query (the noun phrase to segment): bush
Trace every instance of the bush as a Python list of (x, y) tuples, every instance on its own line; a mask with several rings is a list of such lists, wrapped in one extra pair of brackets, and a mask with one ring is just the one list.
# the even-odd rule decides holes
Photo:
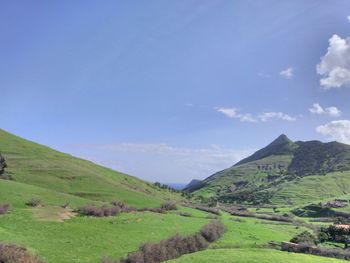
[(207, 225), (202, 228), (201, 232), (193, 235), (184, 237), (179, 235), (174, 236), (164, 240), (157, 244), (151, 243), (146, 243), (141, 246), (137, 252), (130, 253), (127, 258), (119, 261), (115, 261), (108, 259), (103, 259), (102, 263), (157, 263), (180, 257), (180, 256), (185, 254), (203, 250), (207, 248), (210, 242), (217, 240), (222, 234), (225, 230), (224, 226), (219, 220), (214, 220)]
[(0, 154), (0, 175), (1, 175), (3, 174), (6, 167), (7, 167), (4, 157)]
[(33, 207), (39, 207), (43, 206), (43, 204), (41, 200), (42, 199), (36, 198), (32, 198), (31, 200), (26, 203), (26, 205)]
[(217, 240), (225, 231), (226, 229), (222, 222), (218, 220), (213, 220), (208, 224), (204, 226), (201, 230), (201, 235), (209, 242), (213, 242)]
[(160, 208), (141, 208), (137, 210), (140, 212), (148, 212), (159, 213), (163, 214), (167, 212), (166, 211)]
[(192, 217), (193, 215), (191, 213), (185, 212), (179, 212), (178, 215), (186, 217)]
[(290, 242), (300, 244), (314, 245), (316, 244), (316, 240), (315, 236), (310, 233), (311, 232), (305, 231), (299, 234), (298, 234), (291, 239)]
[(161, 205), (161, 209), (168, 211), (171, 210), (177, 210), (177, 208), (176, 203), (172, 202), (167, 202), (165, 203), (164, 203)]
[(90, 204), (79, 208), (78, 213), (79, 211), (79, 214), (87, 216), (102, 217), (114, 216), (120, 213), (120, 208), (116, 206), (109, 207), (107, 206), (97, 207), (97, 206), (93, 204)]
[(147, 243), (141, 246), (139, 251), (129, 254), (126, 260), (121, 261), (127, 263), (156, 263), (165, 261), (179, 257), (184, 254), (191, 253), (202, 250), (208, 247), (208, 243), (200, 234), (196, 234), (192, 236), (184, 237), (177, 235), (164, 240), (157, 244)]
[(126, 206), (124, 202), (123, 204), (123, 202), (118, 200), (115, 200), (110, 203), (114, 206), (116, 206), (122, 209), (123, 208)]
[(311, 246), (303, 244), (297, 244), (286, 242), (282, 242), (281, 247), (282, 251), (287, 251), (297, 253), (303, 253), (310, 254), (327, 257), (342, 259), (350, 260), (350, 252), (347, 250), (336, 248), (326, 248)]
[(5, 214), (9, 211), (10, 207), (10, 205), (8, 204), (0, 204), (0, 215)]
[(8, 244), (0, 244), (0, 262), (3, 263), (43, 263), (45, 262), (36, 257), (30, 254), (29, 253), (25, 248), (14, 245)]
[(210, 213), (217, 215), (219, 215), (220, 217), (221, 214), (219, 210), (214, 208), (211, 208), (203, 206), (196, 206), (195, 209), (196, 209)]

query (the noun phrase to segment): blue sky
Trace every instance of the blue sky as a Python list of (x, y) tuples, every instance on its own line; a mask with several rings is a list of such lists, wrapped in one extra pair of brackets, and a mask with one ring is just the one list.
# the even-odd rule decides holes
[(349, 107), (350, 87), (350, 2), (346, 0), (314, 0), (217, 1), (213, 0), (147, 1), (14, 1), (0, 2), (0, 64), (1, 128), (18, 135), (75, 155), (80, 156), (151, 181), (174, 182), (186, 182), (193, 178), (205, 178), (215, 171), (226, 168), (253, 151), (265, 145), (283, 132), (294, 140), (335, 140), (350, 143), (350, 111)]

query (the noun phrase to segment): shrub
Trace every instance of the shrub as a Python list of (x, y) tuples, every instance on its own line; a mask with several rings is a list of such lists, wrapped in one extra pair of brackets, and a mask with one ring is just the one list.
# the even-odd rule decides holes
[(36, 257), (30, 254), (29, 253), (25, 248), (14, 245), (8, 244), (0, 244), (0, 262), (3, 263), (43, 263), (45, 262)]
[(167, 202), (165, 203), (164, 203), (161, 205), (161, 209), (168, 211), (171, 210), (177, 210), (177, 208), (176, 203), (172, 202)]
[(213, 220), (208, 224), (204, 226), (201, 230), (201, 233), (204, 238), (209, 242), (213, 242), (217, 240), (225, 231), (226, 230), (225, 227), (221, 221), (217, 220)]
[(221, 214), (219, 210), (214, 208), (211, 208), (203, 206), (196, 206), (195, 208), (199, 210), (203, 211), (217, 215), (219, 215), (220, 217)]
[(118, 200), (115, 200), (110, 203), (114, 206), (120, 207), (121, 209), (125, 207), (126, 206), (124, 202), (123, 204), (123, 202)]
[(192, 217), (193, 215), (191, 213), (185, 212), (179, 212), (178, 215), (186, 217)]
[(146, 243), (140, 247), (139, 251), (129, 254), (126, 260), (121, 261), (127, 263), (156, 263), (161, 262), (179, 257), (184, 254), (191, 253), (205, 249), (208, 245), (208, 242), (199, 234), (195, 234), (195, 235), (184, 237), (177, 235), (164, 240), (157, 244), (150, 243)]
[(5, 214), (9, 211), (10, 207), (10, 205), (8, 204), (0, 204), (0, 215)]
[(6, 167), (7, 167), (4, 157), (0, 154), (0, 175), (1, 175), (3, 174)]
[(41, 200), (42, 199), (36, 198), (32, 198), (31, 200), (26, 203), (26, 205), (33, 207), (39, 207), (43, 206), (43, 204)]
[(103, 217), (114, 216), (120, 213), (120, 208), (116, 206), (109, 207), (105, 205), (101, 207), (97, 207), (97, 206), (93, 204), (90, 204), (79, 208), (78, 212), (82, 215), (89, 216), (99, 217)]
[(137, 211), (144, 212), (150, 212), (159, 213), (163, 214), (167, 212), (166, 211), (160, 208), (141, 208)]
[(310, 254), (327, 257), (342, 259), (350, 260), (350, 252), (347, 250), (336, 248), (326, 248), (311, 246), (303, 244), (297, 244), (286, 242), (282, 242), (281, 247), (282, 250), (297, 253), (305, 253)]
[(298, 234), (291, 239), (290, 242), (299, 244), (303, 244), (314, 245), (316, 244), (316, 240), (315, 236), (310, 233), (311, 232), (305, 231), (299, 234)]
[(225, 230), (224, 226), (219, 220), (214, 220), (207, 225), (202, 228), (201, 232), (193, 235), (184, 237), (179, 235), (176, 235), (169, 238), (161, 241), (157, 244), (151, 243), (146, 243), (141, 246), (138, 251), (129, 254), (126, 259), (123, 259), (119, 261), (114, 261), (109, 259), (105, 259), (101, 262), (106, 263), (157, 263), (165, 261), (179, 257), (184, 254), (191, 253), (198, 251), (204, 250), (208, 247), (209, 243), (219, 238)]
[(321, 243), (325, 242), (329, 240), (329, 235), (325, 232), (320, 231), (322, 232), (318, 233), (318, 237), (317, 238), (319, 243)]

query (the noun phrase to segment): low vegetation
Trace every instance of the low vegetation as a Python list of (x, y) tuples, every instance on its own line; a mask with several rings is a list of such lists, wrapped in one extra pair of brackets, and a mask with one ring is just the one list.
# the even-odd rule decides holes
[(206, 206), (199, 205), (195, 206), (195, 208), (196, 209), (206, 212), (211, 213), (217, 215), (219, 215), (220, 217), (221, 213), (220, 210), (215, 208), (208, 207)]
[(318, 247), (307, 244), (297, 244), (293, 243), (283, 242), (281, 248), (284, 251), (292, 252), (296, 253), (300, 253), (316, 255), (326, 257), (341, 259), (350, 260), (350, 252), (347, 250), (342, 249), (338, 248), (332, 248)]
[(139, 251), (134, 252), (129, 254), (126, 259), (116, 260), (104, 259), (102, 263), (157, 263), (180, 257), (182, 255), (199, 251), (206, 249), (210, 243), (216, 241), (224, 233), (226, 229), (222, 222), (218, 220), (214, 220), (209, 223), (202, 228), (200, 232), (193, 235), (188, 236), (184, 236), (176, 235), (172, 237), (165, 239), (158, 243), (146, 243), (139, 247)]
[(0, 215), (6, 214), (9, 210), (10, 209), (10, 205), (8, 204), (0, 204)]
[(316, 245), (317, 241), (316, 237), (308, 231), (301, 232), (303, 233), (298, 234), (291, 239), (290, 242), (299, 244), (310, 245)]
[(0, 262), (3, 263), (44, 263), (44, 261), (43, 261), (37, 257), (30, 254), (25, 248), (21, 247), (11, 244), (4, 244), (0, 243)]
[(78, 209), (79, 214), (87, 216), (99, 217), (103, 217), (114, 216), (120, 213), (121, 211), (119, 207), (115, 206), (106, 206), (106, 205), (99, 207), (93, 204), (88, 204)]
[(172, 202), (166, 202), (161, 204), (161, 209), (168, 211), (173, 210), (177, 210), (177, 208), (176, 203)]
[(26, 205), (28, 206), (35, 207), (39, 207), (43, 206), (43, 203), (41, 199), (39, 198), (33, 198), (27, 202)]

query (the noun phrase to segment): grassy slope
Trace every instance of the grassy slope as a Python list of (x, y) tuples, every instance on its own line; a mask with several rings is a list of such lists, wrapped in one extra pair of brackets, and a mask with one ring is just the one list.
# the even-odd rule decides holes
[(270, 240), (278, 243), (282, 241), (289, 240), (296, 234), (305, 230), (305, 228), (297, 228), (293, 225), (250, 218), (231, 217), (224, 213), (223, 219), (228, 231), (217, 241), (211, 245), (209, 249), (204, 251), (186, 255), (174, 260), (166, 261), (173, 263), (209, 263), (214, 262), (237, 263), (265, 263), (276, 262), (297, 263), (302, 262), (309, 263), (348, 262), (346, 261), (310, 255), (290, 253), (266, 248)]
[(274, 250), (266, 249), (217, 249), (213, 250), (208, 250), (191, 254), (186, 255), (178, 259), (172, 260), (166, 262), (173, 263), (210, 263), (214, 262), (235, 263), (270, 263), (274, 262), (293, 263), (297, 263), (301, 262), (306, 263), (344, 263), (349, 261), (347, 261), (315, 256), (311, 255), (291, 253)]
[(192, 218), (190, 219), (173, 214), (136, 213), (130, 214), (122, 214), (116, 217), (104, 218), (96, 218), (76, 217), (63, 222), (43, 221), (38, 222), (33, 216), (32, 212), (28, 209), (14, 209), (11, 213), (0, 217), (0, 240), (17, 243), (25, 246), (51, 263), (74, 262), (95, 263), (100, 261), (103, 256), (111, 256), (114, 258), (119, 258), (124, 256), (129, 252), (136, 250), (139, 245), (147, 241), (153, 241), (157, 242), (162, 239), (166, 238), (177, 233), (188, 234), (196, 232), (200, 227), (208, 222), (208, 219), (200, 218)]
[[(165, 199), (176, 199), (180, 197), (165, 190), (160, 190), (138, 179), (53, 150), (49, 148), (22, 139), (0, 130), (0, 151), (5, 157), (8, 167), (6, 173), (15, 179), (14, 181), (6, 180), (0, 180), (0, 203), (11, 203), (11, 212), (0, 216), (0, 240), (4, 242), (13, 242), (24, 246), (45, 259), (50, 263), (75, 262), (99, 262), (104, 255), (116, 258), (124, 257), (128, 252), (136, 250), (140, 244), (149, 241), (157, 242), (177, 233), (184, 234), (189, 234), (197, 231), (209, 221), (206, 213), (188, 208), (180, 208), (195, 215), (190, 219), (179, 216), (175, 212), (167, 214), (145, 213), (130, 213), (108, 218), (88, 218), (78, 216), (62, 222), (57, 220), (57, 213), (65, 211), (58, 206), (68, 203), (71, 208), (76, 208), (84, 204), (93, 202), (102, 205), (106, 201), (114, 199), (120, 199), (131, 205), (142, 207), (158, 206)], [(34, 197), (41, 199), (46, 206), (40, 208), (29, 208), (24, 204)]]
[(282, 262), (290, 263), (307, 262), (313, 263), (346, 262), (346, 261), (301, 254), (297, 254), (273, 250), (267, 248), (268, 242), (273, 241), (277, 243), (282, 241), (289, 240), (296, 234), (305, 230), (305, 228), (297, 228), (293, 225), (250, 218), (231, 217), (224, 213), (223, 219), (228, 231), (219, 240), (212, 244), (208, 250), (183, 256), (178, 259), (167, 261), (170, 263), (197, 263), (215, 262), (236, 263), (259, 263)]
[(243, 202), (244, 199), (254, 203), (291, 204), (291, 205), (308, 202), (312, 202), (328, 198), (336, 197), (350, 193), (350, 146), (336, 142), (324, 143), (318, 141), (298, 142), (293, 143), (286, 136), (282, 135), (269, 145), (243, 160), (234, 166), (219, 172), (209, 177), (202, 182), (202, 188), (195, 191), (194, 194), (206, 197), (218, 197), (222, 201), (234, 201)]
[(160, 190), (145, 182), (136, 178), (95, 164), (54, 150), (49, 148), (23, 139), (1, 130), (0, 131), (0, 151), (4, 156), (8, 166), (6, 173), (13, 177), (15, 181), (50, 189), (58, 192), (62, 192), (92, 200), (108, 201), (114, 199), (119, 199), (129, 204), (140, 207), (145, 206), (158, 206), (162, 199), (173, 199), (179, 197), (169, 192)]
[(338, 197), (350, 193), (350, 172), (349, 171), (345, 172), (338, 172), (330, 173), (324, 176), (310, 176), (301, 178), (296, 181), (284, 183), (277, 188), (271, 190), (276, 191), (276, 192), (271, 201), (276, 204), (286, 204), (287, 200), (291, 201), (294, 205), (310, 203), (311, 202), (320, 201), (326, 199)]
[[(202, 188), (195, 192), (196, 195), (201, 195), (207, 197), (215, 196), (220, 191), (227, 191), (230, 186), (238, 182), (247, 182), (243, 189), (255, 189), (255, 188), (263, 185), (267, 185), (267, 175), (279, 175), (279, 169), (273, 169), (274, 165), (278, 166), (279, 165), (286, 170), (291, 161), (292, 157), (291, 155), (280, 155), (276, 156), (274, 155), (265, 158), (229, 168), (217, 173), (203, 181), (208, 186)], [(265, 166), (270, 166), (271, 170), (266, 171), (261, 169), (257, 169), (258, 166), (262, 167)], [(238, 187), (235, 191), (241, 191)]]
[[(326, 200), (332, 198), (337, 198), (350, 193), (350, 171), (346, 171), (342, 172), (335, 172), (324, 175), (318, 175), (308, 176), (293, 180), (284, 182), (267, 188), (263, 191), (270, 191), (273, 195), (271, 202), (272, 204), (283, 205), (289, 204), (294, 206), (297, 205)], [(246, 181), (249, 183), (243, 188), (246, 190), (264, 184), (267, 174), (262, 172), (254, 172), (249, 175), (249, 166), (253, 165), (252, 163), (241, 165), (245, 167), (245, 172), (241, 169), (239, 177), (229, 174), (221, 176), (207, 187), (201, 189), (195, 192), (196, 195), (200, 195), (208, 197), (213, 196), (217, 193), (218, 190), (226, 187), (237, 181)], [(259, 161), (260, 163), (266, 163), (278, 157), (274, 156)], [(284, 156), (286, 162), (288, 157)]]
[(269, 241), (274, 241), (278, 243), (282, 241), (289, 240), (295, 235), (307, 229), (304, 228), (295, 229), (297, 228), (294, 225), (277, 222), (274, 222), (265, 220), (261, 220), (252, 218), (240, 218), (239, 221), (232, 220), (240, 217), (227, 217), (229, 218), (224, 218), (224, 222), (227, 228), (227, 232), (216, 242), (212, 244), (212, 248), (247, 248), (262, 247), (267, 246)]
[[(175, 211), (169, 214), (141, 213), (122, 214), (116, 217), (104, 218), (95, 218), (77, 217), (61, 222), (52, 219), (54, 213), (58, 211), (57, 207), (69, 201), (71, 207), (75, 208), (92, 201), (88, 199), (18, 182), (4, 180), (0, 180), (0, 203), (10, 203), (12, 207), (10, 213), (0, 216), (0, 240), (22, 245), (44, 258), (49, 263), (76, 262), (92, 263), (99, 262), (103, 256), (111, 256), (115, 258), (123, 257), (129, 252), (136, 250), (139, 245), (147, 241), (158, 241), (177, 233), (188, 234), (198, 231), (202, 226), (208, 222), (207, 213), (189, 208), (179, 208), (182, 211), (191, 213), (194, 217), (188, 218), (177, 215)], [(44, 203), (46, 207), (31, 209), (24, 204), (33, 197), (40, 197)], [(41, 219), (37, 218), (39, 213)]]

